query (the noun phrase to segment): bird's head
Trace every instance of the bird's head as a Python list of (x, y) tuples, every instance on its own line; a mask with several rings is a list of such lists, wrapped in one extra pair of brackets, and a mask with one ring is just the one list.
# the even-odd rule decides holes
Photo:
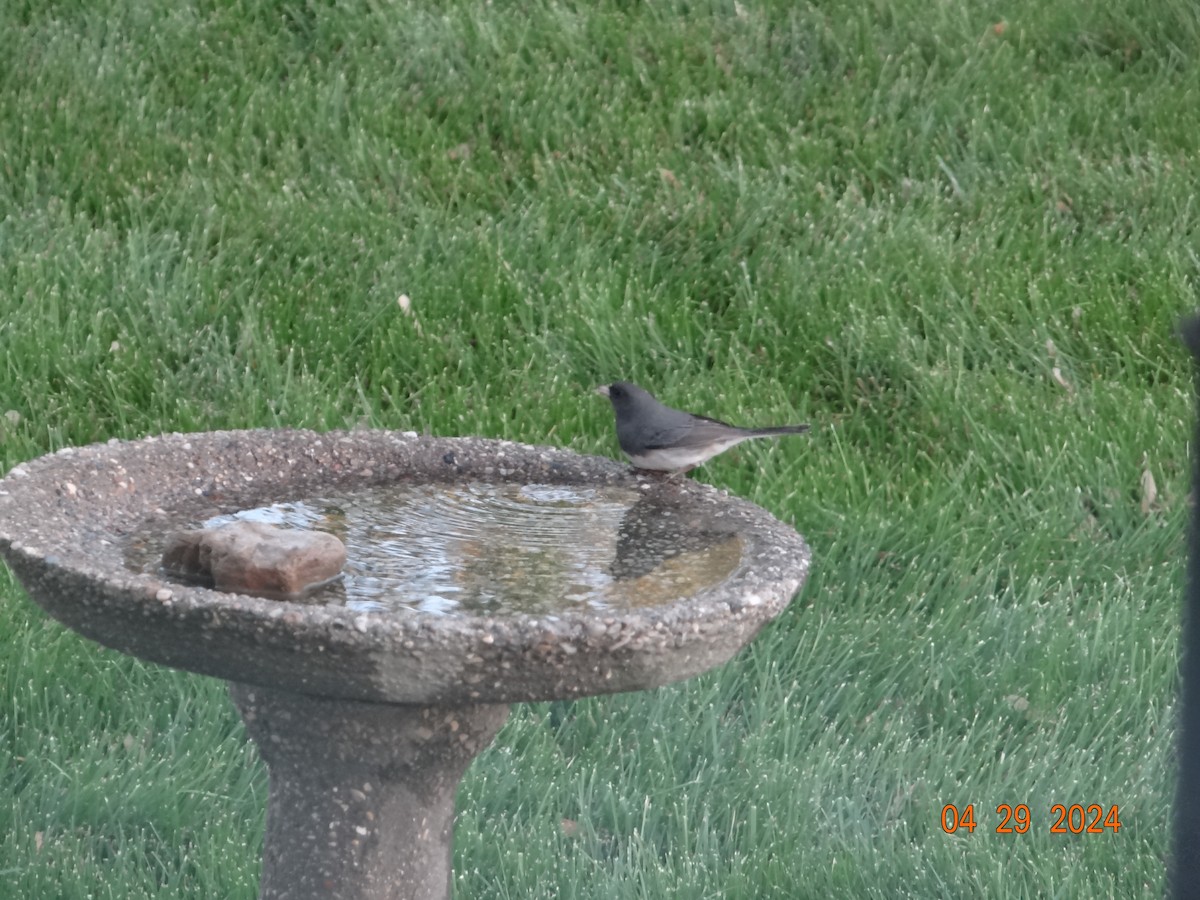
[(609, 384), (596, 387), (596, 393), (607, 397), (616, 409), (626, 408), (646, 398), (652, 399), (651, 395), (636, 385), (629, 382), (616, 382)]

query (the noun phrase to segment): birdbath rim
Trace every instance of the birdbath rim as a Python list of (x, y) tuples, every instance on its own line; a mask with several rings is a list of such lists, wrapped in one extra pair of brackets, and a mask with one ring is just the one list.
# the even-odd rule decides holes
[[(0, 550), (36, 602), (64, 624), (107, 646), (158, 662), (231, 680), (349, 699), (402, 703), (513, 702), (650, 688), (696, 674), (727, 659), (785, 607), (804, 582), (810, 565), (810, 550), (797, 533), (757, 506), (702, 483), (639, 475), (612, 460), (558, 449), (476, 437), (433, 437), (383, 430), (313, 432), (294, 428), (169, 434), (69, 448), (17, 465), (0, 482)], [(126, 567), (124, 550), (132, 534), (159, 518), (165, 529), (180, 509), (244, 509), (340, 487), (368, 487), (402, 479), (448, 483), (472, 481), (624, 487), (710, 512), (744, 539), (741, 563), (721, 585), (674, 602), (634, 609), (488, 616), (382, 612), (274, 600), (180, 584)]]

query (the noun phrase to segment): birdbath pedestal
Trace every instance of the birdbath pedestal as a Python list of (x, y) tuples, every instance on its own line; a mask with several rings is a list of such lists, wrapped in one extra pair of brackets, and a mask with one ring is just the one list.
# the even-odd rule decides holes
[[(365, 900), (449, 897), (455, 792), (465, 769), (504, 724), (511, 703), (649, 689), (696, 675), (728, 660), (788, 604), (808, 575), (809, 551), (797, 533), (752, 504), (689, 480), (643, 477), (612, 461), (558, 450), (473, 438), (429, 438), (384, 431), (331, 432), (265, 430), (167, 436), (69, 449), (17, 466), (0, 483), (0, 552), (35, 602), (66, 626), (106, 646), (158, 663), (224, 679), (269, 772), (269, 796), (260, 897)], [(132, 561), (131, 550), (148, 533), (165, 533), (215, 516), (330, 493), (377, 492), (398, 484), (453, 489), (466, 484), (603, 494), (625, 498), (583, 534), (564, 534), (562, 552), (542, 552), (569, 570), (579, 542), (612, 559), (603, 570), (604, 594), (582, 601), (555, 596), (558, 575), (538, 581), (529, 607), (502, 597), (483, 611), (285, 602), (183, 585)], [(505, 559), (501, 552), (482, 569), (485, 580)], [(518, 528), (510, 537), (515, 552), (525, 538)]]

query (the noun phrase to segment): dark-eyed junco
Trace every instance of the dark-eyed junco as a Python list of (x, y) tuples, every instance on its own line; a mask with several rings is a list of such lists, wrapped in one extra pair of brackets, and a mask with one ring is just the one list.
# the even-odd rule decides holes
[(647, 391), (629, 382), (616, 382), (598, 387), (596, 391), (610, 399), (615, 412), (618, 440), (622, 449), (637, 468), (674, 474), (686, 471), (748, 439), (808, 432), (808, 424), (759, 428), (741, 428), (714, 419), (692, 414), (666, 406), (658, 401)]

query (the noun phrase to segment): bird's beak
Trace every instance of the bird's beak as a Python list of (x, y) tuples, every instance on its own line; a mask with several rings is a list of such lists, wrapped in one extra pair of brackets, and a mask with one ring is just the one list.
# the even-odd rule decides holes
[(609, 398), (609, 385), (602, 385), (595, 388), (595, 393)]

